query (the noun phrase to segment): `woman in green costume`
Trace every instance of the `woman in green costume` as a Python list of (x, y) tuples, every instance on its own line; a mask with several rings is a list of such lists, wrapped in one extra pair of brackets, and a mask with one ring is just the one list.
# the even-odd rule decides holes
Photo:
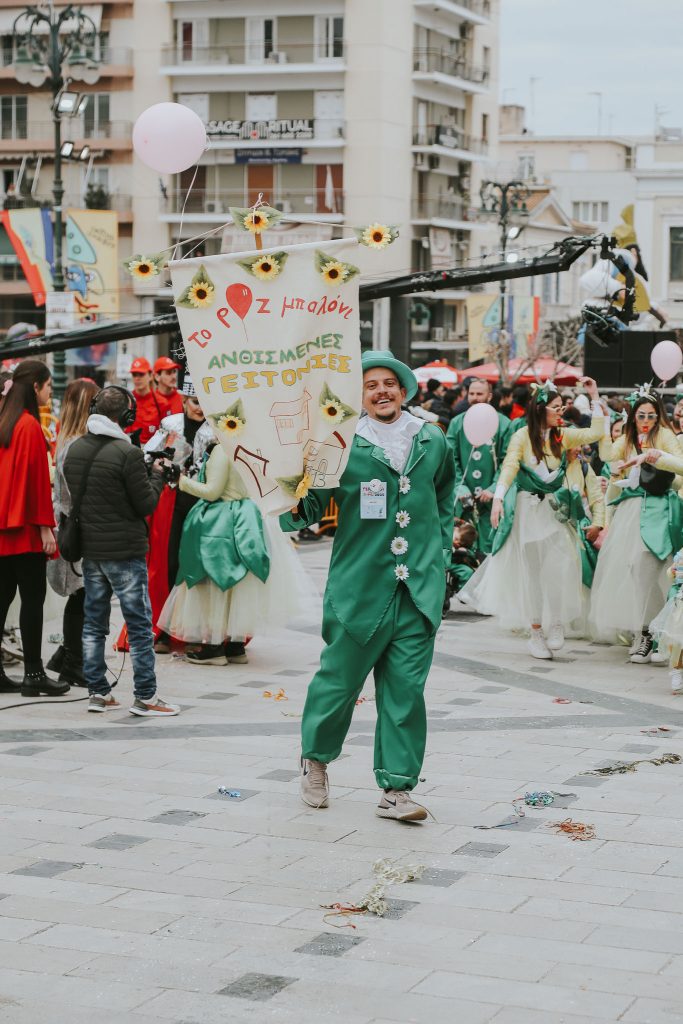
[(619, 634), (632, 633), (635, 638), (630, 660), (641, 665), (651, 660), (653, 645), (649, 624), (666, 602), (669, 585), (667, 574), (672, 555), (683, 544), (683, 507), (675, 487), (676, 474), (683, 474), (683, 446), (671, 429), (659, 396), (644, 385), (629, 397), (630, 409), (623, 435), (612, 443), (605, 437), (600, 444), (600, 457), (611, 466), (611, 480), (606, 497), (608, 507), (612, 510), (607, 539), (601, 549), (592, 590), (589, 623), (594, 639), (615, 643)]
[(201, 499), (192, 508), (184, 522), (176, 584), (165, 604), (158, 622), (160, 628), (175, 638), (199, 646), (186, 650), (186, 661), (197, 664), (246, 663), (245, 637), (266, 632), (295, 618), (305, 602), (305, 575), (290, 541), (282, 534), (277, 518), (263, 519), (255, 503), (249, 499), (241, 477), (221, 445), (216, 444), (197, 478), (179, 477), (180, 490)]
[(582, 568), (574, 532), (567, 522), (560, 522), (548, 497), (562, 490), (565, 485), (566, 451), (599, 440), (605, 430), (605, 414), (598, 401), (597, 386), (591, 378), (582, 379), (593, 401), (593, 416), (591, 428), (562, 428), (563, 400), (550, 380), (536, 389), (527, 409), (527, 424), (511, 437), (497, 485), (491, 513), (491, 523), (495, 530), (492, 553), (459, 594), (461, 600), (472, 605), (480, 612), (497, 616), (502, 626), (511, 629), (531, 629), (529, 651), (534, 658), (549, 659), (563, 646), (565, 634), (583, 615)]

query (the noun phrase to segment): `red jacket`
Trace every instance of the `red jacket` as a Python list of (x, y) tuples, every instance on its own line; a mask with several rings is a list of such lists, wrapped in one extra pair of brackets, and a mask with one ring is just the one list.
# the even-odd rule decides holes
[(137, 416), (133, 425), (125, 431), (130, 434), (141, 427), (140, 443), (142, 447), (150, 440), (160, 425), (161, 421), (167, 414), (167, 406), (164, 400), (154, 389), (150, 389), (149, 393), (142, 397), (135, 395), (137, 407)]
[(183, 412), (183, 408), (182, 399), (177, 389), (174, 389), (170, 395), (162, 395), (157, 389), (156, 396), (160, 404), (164, 409), (164, 417), (173, 414), (177, 414)]
[(46, 442), (39, 422), (25, 410), (16, 423), (9, 447), (0, 449), (0, 556), (44, 551), (39, 528), (55, 526), (52, 501)]

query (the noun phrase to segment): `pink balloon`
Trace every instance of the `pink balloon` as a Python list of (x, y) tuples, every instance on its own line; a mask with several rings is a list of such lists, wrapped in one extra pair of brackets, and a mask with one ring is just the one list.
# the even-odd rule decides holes
[(240, 319), (244, 321), (253, 301), (253, 294), (250, 288), (243, 284), (236, 283), (229, 286), (226, 290), (226, 301)]
[(486, 403), (478, 403), (470, 406), (464, 416), (463, 429), (466, 437), (470, 444), (476, 447), (490, 443), (497, 432), (499, 424), (498, 415), (494, 408)]
[(132, 139), (135, 152), (146, 165), (158, 172), (170, 174), (182, 172), (196, 164), (206, 149), (207, 141), (205, 126), (200, 117), (187, 107), (177, 103), (163, 102), (149, 107), (138, 117), (133, 128)]
[(651, 365), (654, 372), (661, 381), (665, 382), (674, 378), (679, 372), (683, 364), (683, 354), (680, 347), (675, 341), (665, 340), (655, 344), (650, 356)]

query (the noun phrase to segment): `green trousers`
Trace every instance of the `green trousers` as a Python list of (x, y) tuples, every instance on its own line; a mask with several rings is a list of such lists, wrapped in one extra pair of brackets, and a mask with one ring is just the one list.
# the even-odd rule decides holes
[(382, 789), (412, 790), (416, 785), (423, 761), (426, 741), (426, 717), (424, 687), (433, 657), (435, 633), (432, 625), (413, 603), (406, 585), (399, 584), (395, 596), (374, 636), (363, 646), (357, 645), (327, 606), (325, 611), (322, 633), (326, 646), (322, 651), (320, 667), (309, 687), (302, 720), (302, 753), (304, 758), (328, 763), (338, 758), (351, 723), (356, 701), (370, 672), (374, 669), (377, 721), (375, 733), (374, 770), (377, 783)]

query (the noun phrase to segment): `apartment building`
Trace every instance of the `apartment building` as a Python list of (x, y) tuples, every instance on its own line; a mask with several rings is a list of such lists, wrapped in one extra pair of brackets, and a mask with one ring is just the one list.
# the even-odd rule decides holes
[[(159, 226), (157, 217), (159, 188), (157, 177), (134, 160), (131, 137), (132, 126), (137, 115), (153, 102), (168, 98), (166, 81), (159, 73), (160, 50), (156, 40), (166, 35), (166, 6), (153, 0), (112, 0), (82, 7), (97, 32), (93, 46), (85, 53), (73, 54), (74, 68), (80, 71), (87, 65), (86, 79), (69, 81), (66, 87), (85, 98), (76, 117), (62, 116), (62, 142), (72, 142), (75, 159), (63, 158), (64, 208), (110, 208), (118, 215), (119, 261), (140, 248), (160, 248), (166, 243), (167, 231)], [(0, 7), (0, 192), (8, 206), (53, 208), (54, 148), (53, 97), (48, 85), (19, 84), (16, 77), (16, 60), (21, 58), (19, 41), (12, 32), (17, 18), (25, 8), (2, 0)], [(19, 321), (43, 325), (45, 311), (37, 308), (4, 229), (0, 233), (0, 332)], [(122, 316), (142, 315), (153, 307), (153, 301), (136, 296), (131, 279), (121, 270), (118, 308)], [(57, 13), (66, 5), (56, 0), (54, 7)], [(66, 78), (71, 73), (68, 64), (63, 68)]]
[[(287, 215), (277, 243), (337, 238), (346, 227), (378, 220), (400, 226), (400, 237), (382, 256), (382, 269), (387, 275), (450, 267), (486, 250), (492, 228), (477, 217), (479, 182), (490, 174), (497, 136), (498, 0), (321, 0), (315, 5), (298, 0), (112, 0), (84, 8), (97, 26), (97, 81), (72, 85), (88, 97), (83, 115), (62, 121), (63, 138), (73, 140), (76, 153), (89, 146), (88, 160), (64, 162), (65, 206), (85, 206), (94, 189), (119, 216), (120, 260), (134, 252), (156, 252), (210, 231), (200, 251), (207, 255), (241, 248), (245, 239), (229, 223), (229, 207), (252, 205), (260, 195)], [(11, 28), (21, 8), (0, 0), (0, 186), (15, 186), (25, 202), (50, 204), (53, 173), (52, 95), (45, 87), (20, 86), (15, 77), (16, 44)], [(369, 304), (362, 312), (364, 343), (392, 344), (419, 359), (421, 349), (465, 347), (465, 293), (453, 290), (419, 296), (429, 316), (416, 318), (411, 298)], [(155, 175), (134, 156), (130, 137), (137, 114), (150, 105), (171, 98), (194, 109), (206, 124), (209, 146), (198, 167), (172, 177)], [(0, 329), (19, 320), (41, 322), (9, 245), (0, 236)], [(169, 307), (169, 282), (142, 284), (121, 273), (121, 315), (146, 317)], [(129, 353), (152, 355), (168, 341), (149, 338), (126, 346)]]
[[(203, 249), (207, 254), (240, 248), (245, 241), (231, 226), (221, 230), (231, 205), (250, 206), (261, 195), (296, 221), (285, 226), (277, 242), (328, 239), (340, 235), (343, 225), (362, 225), (374, 220), (400, 225), (400, 237), (383, 256), (382, 268), (389, 274), (451, 266), (481, 251), (477, 237), (488, 230), (477, 218), (472, 200), (495, 152), (497, 117), (497, 3), (486, 0), (322, 0), (313, 7), (304, 0), (268, 0), (222, 3), (218, 0), (169, 0), (171, 42), (162, 48), (161, 69), (173, 97), (196, 111), (206, 123), (211, 144), (197, 171), (187, 171), (171, 182), (158, 212), (172, 242), (217, 228)], [(465, 325), (464, 293), (453, 291), (420, 297), (430, 314), (419, 323), (411, 315), (411, 299), (376, 303), (362, 311), (365, 343), (397, 345), (407, 356), (411, 343), (418, 359), (420, 348), (462, 348)]]

